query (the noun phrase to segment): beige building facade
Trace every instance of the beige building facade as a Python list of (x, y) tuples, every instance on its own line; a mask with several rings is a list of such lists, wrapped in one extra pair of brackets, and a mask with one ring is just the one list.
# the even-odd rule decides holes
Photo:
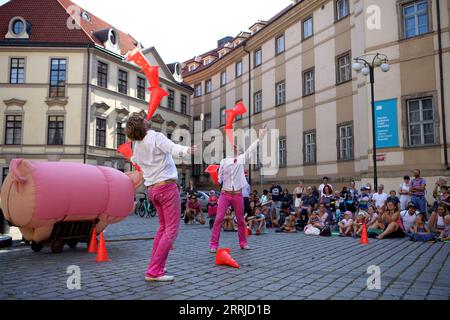
[[(123, 171), (131, 171), (131, 165), (115, 150), (125, 142), (124, 125), (129, 114), (143, 110), (147, 111), (149, 98), (148, 82), (137, 66), (124, 60), (126, 53), (135, 47), (140, 47), (151, 64), (159, 66), (161, 86), (171, 94), (162, 101), (153, 119), (153, 128), (170, 136), (177, 129), (190, 129), (190, 87), (182, 83), (179, 64), (166, 65), (154, 47), (143, 49), (138, 42), (80, 8), (80, 27), (69, 31), (68, 42), (64, 42), (65, 38), (57, 39), (57, 34), (45, 40), (39, 39), (45, 28), (40, 17), (31, 14), (21, 6), (34, 5), (32, 1), (20, 1), (14, 0), (0, 7), (1, 16), (9, 16), (7, 33), (1, 34), (0, 59), (0, 121), (2, 128), (0, 132), (0, 168), (3, 180), (7, 174), (9, 163), (13, 158), (24, 158), (41, 161), (59, 161), (76, 162), (113, 167)], [(48, 5), (48, 12), (58, 9), (54, 21), (62, 23), (58, 27), (64, 28), (69, 15), (65, 7), (59, 8), (61, 2), (49, 0), (40, 5)], [(87, 43), (72, 43), (69, 39), (81, 37), (80, 32), (85, 32), (88, 28), (99, 29), (96, 39), (80, 38)], [(185, 185), (189, 180), (191, 170), (190, 165), (179, 165), (179, 183)], [(21, 20), (23, 27), (29, 23), (34, 30), (21, 29)]]
[[(432, 189), (438, 177), (450, 175), (445, 153), (449, 150), (450, 132), (444, 129), (450, 122), (450, 44), (449, 19), (450, 1), (438, 1), (330, 0), (297, 1), (269, 21), (260, 21), (251, 27), (252, 34), (245, 34), (242, 42), (234, 43), (237, 38), (225, 39), (226, 44), (219, 43), (218, 48), (208, 53), (214, 60), (204, 63), (201, 55), (184, 63), (184, 79), (193, 86), (192, 108), (194, 117), (210, 119), (212, 128), (223, 128), (222, 110), (232, 108), (237, 101), (242, 100), (250, 111), (236, 124), (236, 128), (259, 128), (264, 124), (280, 132), (278, 153), (280, 168), (277, 175), (260, 177), (258, 168), (251, 169), (252, 187), (261, 189), (276, 181), (291, 189), (301, 180), (308, 184), (318, 185), (324, 175), (330, 177), (332, 185), (340, 187), (353, 179), (362, 184), (373, 183), (373, 153), (370, 79), (352, 70), (355, 57), (379, 53), (389, 57), (390, 71), (386, 73), (377, 68), (375, 75), (375, 99), (378, 103), (387, 100), (393, 101), (394, 109), (386, 118), (395, 135), (389, 137), (390, 147), (378, 147), (378, 177), (387, 189), (397, 189), (404, 175), (411, 174), (413, 169), (419, 168), (428, 181), (428, 189)], [(206, 177), (197, 176), (199, 183), (206, 183)]]

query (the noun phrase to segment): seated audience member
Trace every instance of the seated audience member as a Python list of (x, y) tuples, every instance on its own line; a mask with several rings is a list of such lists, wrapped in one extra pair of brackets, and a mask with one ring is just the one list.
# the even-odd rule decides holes
[(450, 215), (447, 215), (444, 219), (445, 223), (445, 227), (442, 231), (438, 239), (438, 241), (444, 241), (442, 242), (449, 241), (450, 241)]
[(231, 207), (229, 207), (226, 212), (224, 218), (222, 225), (224, 231), (228, 232), (237, 231), (237, 228), (234, 221), (234, 214)]
[(353, 221), (353, 226), (352, 224), (353, 229), (353, 233), (355, 237), (360, 237), (362, 233), (364, 223), (367, 227), (370, 217), (369, 213), (368, 213), (364, 211), (360, 210), (356, 217), (355, 221)]
[(401, 216), (405, 232), (407, 233), (407, 236), (409, 234), (411, 229), (414, 225), (417, 217), (420, 213), (417, 209), (415, 203), (413, 202), (409, 202), (408, 207), (408, 209), (401, 212)]
[(448, 212), (450, 209), (450, 192), (448, 187), (446, 186), (442, 186), (440, 190), (441, 190), (441, 194), (440, 195), (437, 199), (435, 207), (437, 208), (438, 205), (443, 204), (446, 206)]
[(261, 196), (259, 200), (261, 204), (265, 203), (269, 201), (269, 192), (268, 190), (264, 190), (262, 195)]
[(389, 196), (386, 201), (387, 202), (392, 201), (398, 205), (398, 206), (400, 205), (400, 201), (398, 197), (396, 196), (396, 192), (395, 190), (391, 190), (389, 194)]
[(210, 218), (209, 222), (210, 230), (213, 227), (215, 219), (217, 212), (218, 202), (218, 198), (214, 190), (211, 190), (209, 195), (208, 210), (208, 217)]
[(423, 214), (419, 214), (416, 218), (415, 224), (410, 228), (409, 232), (410, 232), (409, 236), (411, 241), (421, 241), (425, 242), (430, 241), (435, 239), (435, 235), (431, 234), (429, 229), (425, 224), (425, 215)]
[(384, 207), (386, 203), (387, 199), (387, 194), (383, 192), (384, 188), (384, 185), (380, 185), (378, 188), (378, 192), (372, 195), (372, 200), (374, 205), (378, 208)]
[(205, 224), (205, 222), (200, 204), (197, 200), (197, 196), (193, 195), (188, 202), (186, 210), (186, 215), (188, 219), (188, 224), (194, 224), (195, 220), (198, 220), (201, 224)]
[(370, 196), (366, 187), (362, 187), (364, 188), (361, 188), (361, 194), (359, 198), (359, 208), (363, 210), (368, 210), (370, 201), (371, 201)]
[(367, 226), (369, 227), (375, 223), (376, 223), (378, 218), (378, 214), (376, 208), (374, 206), (370, 206), (367, 210), (368, 216), (367, 222)]
[(319, 204), (318, 215), (319, 221), (321, 225), (321, 228), (325, 226), (330, 224), (329, 218), (331, 217), (330, 214), (328, 214), (327, 210), (324, 204)]
[(353, 231), (353, 227), (352, 212), (348, 211), (347, 210), (344, 214), (344, 218), (338, 223), (339, 229), (339, 236), (349, 236), (351, 235)]
[(333, 191), (330, 185), (326, 185), (323, 189), (322, 195), (320, 201), (320, 203), (323, 203), (328, 213), (331, 214), (331, 204), (333, 196)]
[(302, 198), (302, 203), (301, 210), (300, 214), (301, 214), (303, 220), (307, 221), (308, 219), (307, 220), (308, 215), (312, 213), (312, 211), (316, 210), (318, 204), (318, 200), (313, 194), (313, 190), (311, 187), (307, 187), (306, 192), (306, 196), (305, 194)]
[(382, 220), (385, 226), (384, 232), (377, 236), (377, 239), (381, 240), (385, 238), (403, 238), (405, 235), (403, 228), (403, 224), (398, 207), (398, 205), (391, 201), (387, 203), (387, 208), (383, 215)]
[(297, 232), (296, 225), (296, 217), (295, 212), (291, 212), (280, 229), (277, 229), (276, 232), (295, 233)]
[(445, 227), (445, 216), (448, 214), (446, 205), (444, 204), (440, 204), (435, 212), (433, 212), (430, 218), (428, 226), (429, 226), (430, 230), (435, 236), (439, 237), (439, 236), (444, 229)]
[(251, 201), (249, 204), (249, 206), (248, 213), (244, 215), (247, 223), (252, 220), (255, 219), (255, 211), (256, 207), (255, 202)]
[(259, 195), (258, 196), (258, 191), (256, 190), (254, 190), (252, 194), (251, 193), (249, 198), (250, 202), (255, 202), (255, 205), (258, 206), (259, 206), (260, 202)]
[(315, 211), (313, 211), (310, 216), (309, 219), (308, 223), (305, 227), (304, 229), (304, 233), (307, 235), (320, 235), (320, 230), (323, 226), (320, 221), (320, 219), (317, 212)]
[(255, 229), (255, 234), (258, 235), (262, 234), (264, 230), (265, 226), (265, 217), (261, 210), (261, 209), (259, 206), (255, 208), (255, 218), (248, 222), (250, 223), (249, 227), (251, 230)]

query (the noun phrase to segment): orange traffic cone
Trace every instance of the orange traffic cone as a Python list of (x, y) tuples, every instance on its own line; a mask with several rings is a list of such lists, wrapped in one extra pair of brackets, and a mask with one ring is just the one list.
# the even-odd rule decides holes
[(98, 247), (96, 262), (106, 262), (111, 261), (108, 256), (105, 243), (104, 235), (103, 231), (100, 236), (99, 249)]
[(245, 236), (248, 237), (251, 235), (252, 235), (252, 230), (248, 227), (246, 225), (245, 232)]
[(88, 253), (97, 253), (98, 249), (97, 236), (96, 228), (94, 226), (92, 233), (88, 248)]
[(229, 266), (235, 268), (240, 268), (239, 264), (232, 258), (230, 254), (231, 250), (229, 248), (227, 249), (219, 249), (216, 254), (216, 265), (224, 265)]
[(364, 244), (364, 245), (369, 243), (368, 241), (368, 237), (367, 228), (366, 224), (363, 224), (362, 234), (361, 235), (360, 244)]

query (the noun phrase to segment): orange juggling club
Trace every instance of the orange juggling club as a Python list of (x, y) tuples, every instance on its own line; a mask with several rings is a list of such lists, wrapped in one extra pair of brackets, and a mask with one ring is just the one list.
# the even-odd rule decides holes
[(150, 88), (160, 87), (159, 72), (159, 66), (149, 66), (143, 68), (143, 72), (144, 72), (150, 84)]
[(150, 87), (149, 89), (151, 92), (151, 96), (148, 109), (147, 120), (153, 119), (152, 118), (161, 101), (164, 97), (170, 95), (167, 91), (160, 87)]
[(149, 67), (150, 67), (150, 63), (148, 61), (142, 53), (137, 47), (127, 54), (126, 59), (128, 61), (134, 62), (135, 64), (139, 66), (144, 70)]
[(205, 171), (205, 173), (209, 173), (215, 185), (219, 185), (218, 176), (218, 170), (220, 166), (218, 165), (210, 165)]
[(116, 150), (120, 153), (128, 160), (130, 160), (133, 154), (133, 151), (131, 147), (131, 141), (129, 141), (124, 144), (123, 144)]
[(242, 101), (238, 103), (233, 110), (235, 111), (236, 115), (242, 115), (246, 113), (247, 111), (246, 107), (245, 106)]

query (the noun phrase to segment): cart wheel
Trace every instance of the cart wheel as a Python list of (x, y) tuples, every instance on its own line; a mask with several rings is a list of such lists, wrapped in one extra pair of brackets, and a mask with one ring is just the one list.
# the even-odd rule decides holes
[(30, 245), (33, 251), (36, 252), (40, 252), (44, 246), (43, 245), (43, 244), (35, 242), (36, 241), (32, 241)]
[(76, 248), (76, 247), (78, 243), (78, 241), (74, 240), (69, 240), (68, 242), (68, 246), (72, 249)]
[(54, 253), (61, 253), (63, 250), (64, 243), (61, 241), (59, 240), (55, 240), (57, 241), (52, 242), (51, 247), (51, 251)]

